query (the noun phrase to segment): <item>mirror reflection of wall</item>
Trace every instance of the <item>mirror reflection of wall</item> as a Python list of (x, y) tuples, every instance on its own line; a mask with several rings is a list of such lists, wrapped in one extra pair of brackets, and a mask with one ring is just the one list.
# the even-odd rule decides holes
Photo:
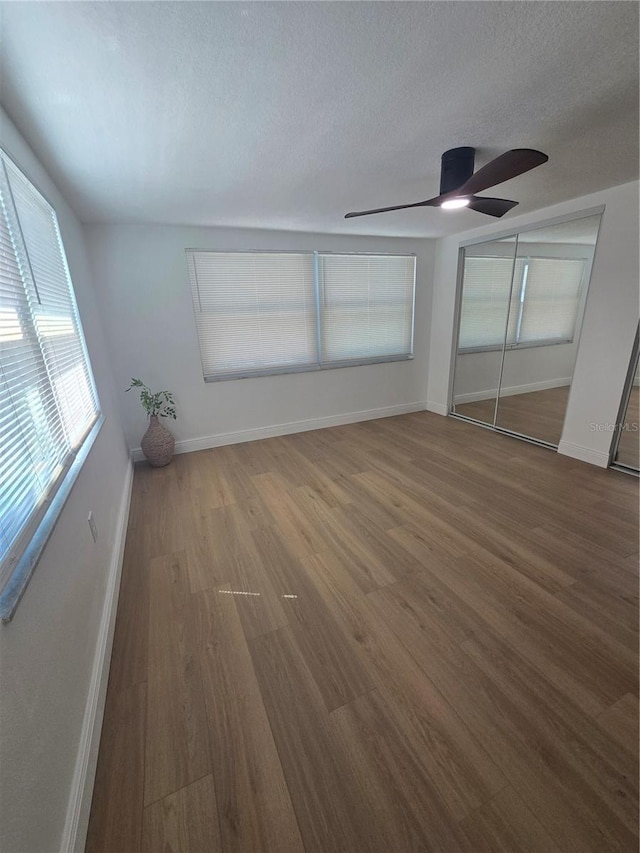
[(614, 458), (615, 463), (636, 471), (640, 471), (640, 364), (638, 360), (638, 352), (637, 347), (634, 355), (635, 361), (635, 371), (631, 380), (631, 386), (627, 388), (628, 398), (621, 422), (621, 427), (616, 452)]
[(554, 446), (559, 444), (573, 372), (600, 219), (598, 214), (517, 234), (507, 239), (475, 244), (464, 249), (459, 336), (454, 378), (453, 413)]

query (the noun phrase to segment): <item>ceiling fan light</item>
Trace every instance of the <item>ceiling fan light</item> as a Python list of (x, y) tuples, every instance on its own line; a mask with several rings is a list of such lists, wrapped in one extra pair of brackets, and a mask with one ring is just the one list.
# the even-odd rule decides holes
[(459, 209), (468, 206), (470, 202), (469, 198), (460, 197), (462, 198), (455, 198), (443, 201), (440, 205), (442, 209), (449, 210)]

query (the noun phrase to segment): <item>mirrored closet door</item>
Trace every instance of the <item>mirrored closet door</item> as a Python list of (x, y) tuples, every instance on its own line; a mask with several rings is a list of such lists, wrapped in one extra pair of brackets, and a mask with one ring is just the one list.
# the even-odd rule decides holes
[(613, 463), (618, 466), (640, 473), (640, 373), (638, 336), (637, 335), (630, 365), (614, 446)]
[(462, 274), (458, 337), (453, 390), (452, 413), (551, 446), (557, 446), (560, 440), (572, 378), (601, 213), (515, 234), (503, 239), (473, 244), (462, 250)]

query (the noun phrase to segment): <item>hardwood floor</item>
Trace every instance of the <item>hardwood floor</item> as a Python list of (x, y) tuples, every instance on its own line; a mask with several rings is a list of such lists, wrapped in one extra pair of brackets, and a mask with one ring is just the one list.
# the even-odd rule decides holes
[(638, 481), (620, 472), (602, 470), (454, 419), (419, 413), (178, 456), (165, 469), (136, 468), (104, 724), (86, 850), (90, 853), (427, 853), (520, 853), (596, 853), (638, 850)]
[[(515, 395), (501, 397), (498, 406), (496, 426), (557, 446), (561, 438), (570, 386), (555, 388)], [(496, 403), (495, 399), (485, 400), (456, 405), (455, 409), (456, 413), (470, 417), (485, 423), (493, 423)]]

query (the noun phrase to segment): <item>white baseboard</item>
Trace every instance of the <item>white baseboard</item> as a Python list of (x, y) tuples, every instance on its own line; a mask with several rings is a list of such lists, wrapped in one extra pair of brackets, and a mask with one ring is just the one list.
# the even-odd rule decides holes
[[(552, 380), (530, 383), (522, 385), (504, 387), (500, 389), (500, 396), (502, 397), (522, 394), (559, 387), (567, 386), (571, 384), (571, 377), (565, 377)], [(498, 388), (464, 394), (454, 395), (454, 404), (460, 404), (490, 399), (494, 399), (498, 393)]]
[(119, 510), (100, 626), (97, 641), (91, 678), (64, 829), (60, 849), (62, 853), (80, 853), (84, 850), (94, 783), (108, 678), (110, 661), (126, 535), (133, 478), (133, 466), (129, 464)]
[[(252, 441), (272, 437), (319, 429), (426, 410), (427, 404), (421, 401), (369, 410), (353, 412), (307, 420), (278, 424), (270, 426), (177, 441), (175, 448), (175, 454), (186, 453), (221, 446)], [(134, 462), (143, 460), (144, 456), (140, 448), (134, 448), (131, 453)]]
[(449, 407), (445, 404), (438, 403), (433, 401), (427, 401), (426, 406), (426, 410), (446, 417), (449, 413)]
[(604, 468), (609, 467), (609, 454), (604, 452), (596, 451), (590, 448), (561, 440), (558, 447), (558, 453), (564, 455)]

